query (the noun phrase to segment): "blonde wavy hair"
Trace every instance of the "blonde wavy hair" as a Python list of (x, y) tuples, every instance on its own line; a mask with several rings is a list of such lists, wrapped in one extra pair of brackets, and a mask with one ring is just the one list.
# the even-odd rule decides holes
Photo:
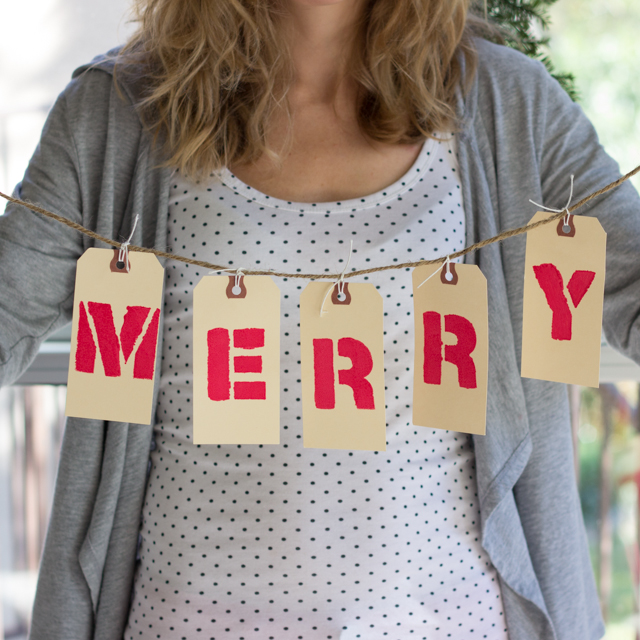
[[(196, 177), (233, 164), (251, 163), (266, 153), (277, 162), (281, 151), (268, 148), (266, 133), (269, 121), (276, 107), (288, 109), (286, 95), (293, 78), (292, 64), (280, 28), (282, 12), (274, 0), (134, 0), (134, 18), (140, 26), (117, 56), (116, 74), (132, 74), (136, 82), (144, 82), (143, 97), (137, 106), (146, 127), (162, 145), (167, 166), (177, 166), (185, 175)], [(364, 11), (349, 59), (349, 73), (357, 85), (357, 118), (361, 131), (371, 139), (384, 143), (417, 143), (438, 131), (454, 130), (456, 90), (472, 77), (476, 59), (472, 43), (473, 19), (468, 12), (470, 0), (365, 0)]]

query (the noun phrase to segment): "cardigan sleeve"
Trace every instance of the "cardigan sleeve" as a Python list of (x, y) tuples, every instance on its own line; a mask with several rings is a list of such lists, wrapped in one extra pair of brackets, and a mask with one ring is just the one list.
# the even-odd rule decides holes
[[(595, 199), (575, 213), (597, 217), (607, 234), (607, 251), (603, 326), (608, 343), (640, 364), (640, 197), (631, 183), (627, 181), (615, 189)], [(575, 202), (618, 179), (621, 175), (617, 164), (604, 150), (593, 127), (579, 106), (571, 101), (556, 81), (546, 75), (546, 119), (540, 160), (543, 192), (546, 203), (555, 208), (561, 208), (567, 200), (570, 175), (575, 175)]]
[[(141, 126), (130, 97), (115, 89), (112, 74), (92, 65), (80, 69), (56, 101), (46, 121), (39, 143), (14, 196), (41, 206), (108, 237), (119, 239), (125, 214), (140, 202), (129, 202), (133, 181), (142, 177), (135, 172), (140, 153)], [(76, 261), (94, 241), (74, 230), (21, 206), (9, 203), (0, 221), (0, 385), (11, 383), (24, 371), (36, 354), (41, 340), (71, 321)], [(146, 231), (134, 237), (134, 242), (153, 244), (156, 200), (150, 198), (141, 205), (146, 217), (139, 226)], [(149, 169), (147, 162), (139, 171), (141, 175)]]
[[(4, 385), (12, 382), (24, 371), (36, 354), (40, 343), (46, 336), (68, 323), (71, 319), (76, 261), (83, 251), (82, 237), (79, 233), (20, 205), (8, 203), (5, 214), (0, 217), (0, 384)], [(82, 221), (82, 203), (78, 162), (68, 112), (66, 97), (64, 93), (57, 100), (48, 116), (38, 145), (21, 182), (14, 190), (14, 197), (31, 202), (78, 222)]]

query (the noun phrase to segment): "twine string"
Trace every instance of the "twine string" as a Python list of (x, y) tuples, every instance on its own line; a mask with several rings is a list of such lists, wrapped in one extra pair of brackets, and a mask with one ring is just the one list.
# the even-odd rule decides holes
[[(451, 260), (469, 254), (492, 244), (526, 233), (544, 225), (549, 224), (581, 208), (594, 199), (616, 188), (640, 172), (640, 165), (627, 174), (587, 196), (575, 204), (536, 222), (502, 232), (495, 236), (478, 242), (448, 256)], [(65, 225), (87, 236), (116, 248), (121, 248), (122, 244), (86, 228), (79, 224), (27, 201), (21, 200), (0, 192), (0, 196), (8, 201), (22, 206)], [(162, 258), (178, 261), (214, 271), (228, 271), (227, 267), (151, 248), (128, 245), (128, 250), (144, 253), (150, 253)], [(349, 278), (371, 274), (379, 271), (405, 269), (425, 265), (445, 263), (446, 255), (435, 259), (398, 263), (354, 271), (344, 274), (343, 278)], [(336, 279), (336, 274), (320, 273), (322, 274), (292, 273), (273, 271), (247, 270), (244, 275), (267, 275), (275, 277), (305, 279)]]
[(570, 193), (569, 198), (567, 204), (564, 208), (560, 210), (548, 207), (537, 203), (530, 199), (529, 201), (536, 206), (547, 211), (558, 213), (565, 213), (563, 223), (563, 231), (568, 234), (570, 230), (570, 224), (571, 214), (569, 208), (573, 195), (574, 187), (574, 175), (571, 175)]
[(234, 286), (232, 289), (232, 293), (239, 296), (242, 291), (241, 286), (241, 281), (244, 274), (243, 269), (239, 267), (236, 271), (235, 276), (234, 282)]
[(448, 255), (438, 269), (437, 269), (424, 280), (421, 284), (416, 287), (418, 289), (420, 288), (427, 282), (437, 274), (446, 266), (446, 271), (445, 278), (450, 282), (453, 278), (450, 271), (450, 266), (451, 260), (449, 255)]
[(139, 214), (136, 214), (133, 226), (130, 234), (127, 240), (126, 240), (120, 245), (117, 264), (118, 268), (126, 268), (126, 272), (130, 272), (129, 251), (129, 246), (134, 234), (139, 218)]
[(241, 286), (241, 282), (242, 278), (245, 274), (246, 269), (242, 267), (236, 268), (222, 268), (209, 271), (206, 275), (214, 275), (220, 272), (226, 272), (232, 274), (234, 277), (234, 285), (231, 290), (234, 295), (239, 295), (242, 291)]

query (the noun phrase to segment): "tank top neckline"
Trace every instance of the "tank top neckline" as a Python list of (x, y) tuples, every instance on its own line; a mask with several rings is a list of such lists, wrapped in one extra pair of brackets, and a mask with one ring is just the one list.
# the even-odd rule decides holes
[(221, 169), (217, 176), (224, 185), (243, 197), (264, 207), (298, 213), (334, 214), (339, 213), (351, 213), (381, 206), (397, 198), (407, 191), (413, 188), (433, 163), (435, 146), (439, 143), (444, 144), (450, 148), (451, 138), (434, 139), (429, 137), (424, 143), (418, 156), (408, 171), (400, 178), (390, 185), (372, 194), (356, 198), (339, 201), (312, 203), (307, 203), (287, 201), (270, 196), (259, 191), (243, 182), (226, 168)]

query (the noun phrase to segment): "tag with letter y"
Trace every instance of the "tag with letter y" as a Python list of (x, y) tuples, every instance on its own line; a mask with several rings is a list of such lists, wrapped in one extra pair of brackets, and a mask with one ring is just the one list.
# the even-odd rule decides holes
[[(522, 356), (521, 375), (525, 377), (595, 387), (599, 387), (599, 369), (606, 257), (606, 234), (596, 218), (569, 216), (569, 220), (561, 219), (529, 231), (527, 237), (524, 284)], [(549, 213), (537, 212), (530, 223), (549, 217)]]

